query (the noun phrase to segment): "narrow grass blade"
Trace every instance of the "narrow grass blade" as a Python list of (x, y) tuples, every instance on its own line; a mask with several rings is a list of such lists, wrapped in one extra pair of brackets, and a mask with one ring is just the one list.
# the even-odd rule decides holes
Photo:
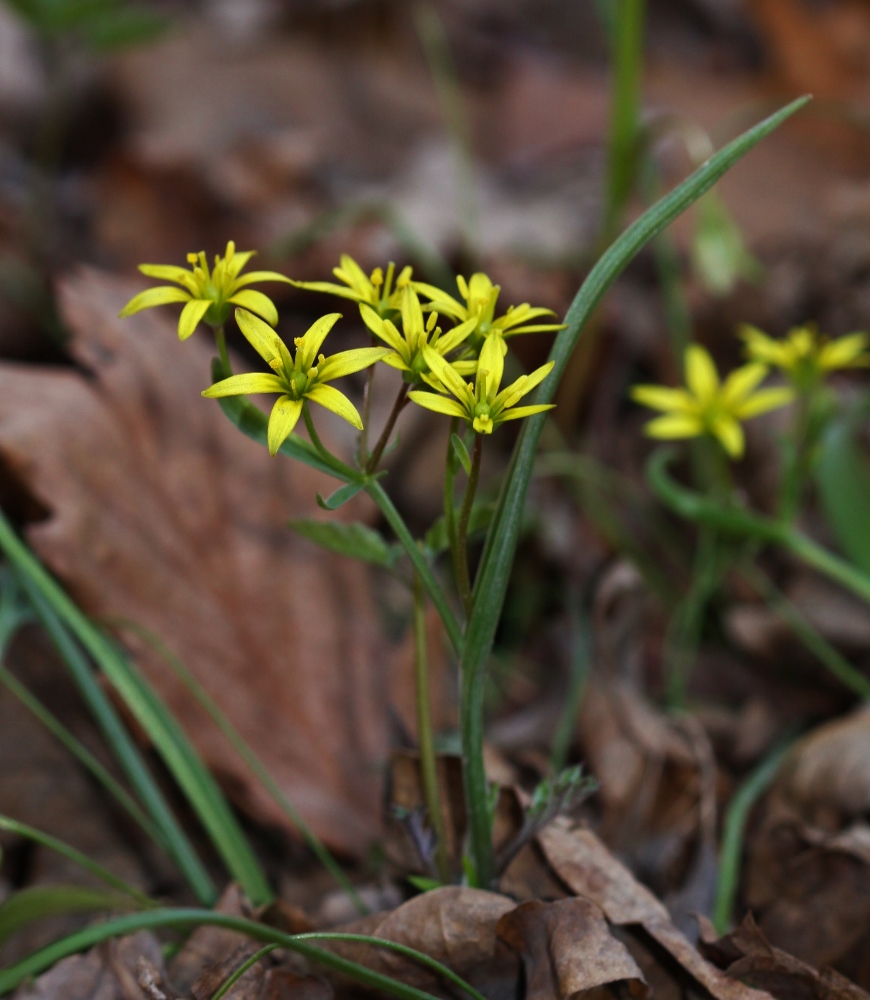
[(164, 841), (161, 832), (131, 795), (90, 751), (22, 684), (4, 667), (0, 664), (0, 680), (24, 706), (93, 776), (140, 827), (155, 844), (162, 845)]
[(856, 440), (853, 430), (848, 421), (838, 421), (827, 430), (821, 443), (816, 471), (816, 482), (825, 515), (843, 552), (864, 572), (870, 574), (870, 467), (865, 453)]
[[(207, 910), (189, 909), (162, 909), (115, 918), (87, 928), (37, 951), (12, 967), (0, 971), (0, 995), (6, 994), (28, 979), (49, 968), (61, 959), (84, 950), (111, 938), (131, 934), (144, 929), (187, 929), (199, 926), (215, 926), (243, 934), (255, 940), (290, 950), (352, 979), (364, 986), (384, 992), (401, 1000), (438, 1000), (433, 995), (316, 946), (304, 935), (290, 935), (255, 921)], [(482, 996), (450, 970), (426, 955), (390, 941), (360, 936), (357, 940), (400, 953), (438, 972), (448, 980), (458, 984), (475, 1000), (485, 1000)]]
[[(72, 632), (113, 685), (149, 736), (205, 827), (228, 869), (254, 903), (260, 905), (272, 899), (273, 893), (233, 813), (213, 777), (198, 756), (176, 720), (145, 681), (113, 644), (80, 610), (15, 534), (0, 514), (0, 545), (19, 574), (23, 585), (47, 624), (52, 620), (39, 609), (48, 607)], [(174, 837), (172, 846), (177, 850), (184, 848), (185, 873), (195, 876), (199, 894), (215, 899), (213, 886), (180, 828), (181, 841)], [(98, 688), (86, 665), (83, 674)], [(112, 746), (119, 734), (113, 731)], [(109, 704), (103, 695), (102, 708)], [(112, 714), (119, 727), (120, 723), (112, 709)], [(124, 736), (129, 744), (129, 737), (124, 729)]]
[[(547, 416), (540, 413), (526, 420), (512, 457), (478, 571), (474, 610), (467, 627), (462, 657), (462, 710), (463, 762), (470, 831), (470, 847), (480, 885), (489, 885), (495, 873), (489, 821), (485, 807), (487, 782), (483, 768), (483, 707), (486, 665), (502, 609), (515, 553), (535, 453)], [(612, 284), (638, 252), (716, 183), (724, 173), (764, 138), (809, 101), (805, 96), (778, 111), (727, 145), (631, 225), (600, 258), (583, 283), (566, 315), (566, 328), (558, 333), (549, 358), (555, 363), (553, 371), (537, 390), (534, 403), (551, 403), (569, 359), (593, 311)]]
[(130, 898), (141, 906), (152, 907), (157, 904), (145, 894), (116, 876), (107, 869), (92, 860), (86, 855), (60, 840), (33, 827), (0, 814), (0, 830), (7, 832), (34, 842), (61, 855), (118, 892)]
[(255, 965), (264, 957), (279, 947), (273, 943), (258, 950), (239, 966), (222, 984), (212, 995), (211, 1000), (221, 1000), (229, 991), (245, 974), (250, 969)]
[(0, 945), (24, 928), (40, 920), (59, 915), (135, 909), (140, 906), (128, 896), (106, 890), (74, 885), (32, 886), (16, 892), (0, 905)]
[(208, 906), (217, 899), (217, 891), (209, 875), (170, 807), (114, 707), (94, 675), (85, 655), (47, 602), (37, 582), (28, 575), (25, 568), (32, 562), (44, 573), (41, 566), (10, 528), (4, 517), (0, 513), (0, 547), (18, 571), (23, 588), (27, 593), (42, 623), (59, 652), (80, 692), (120, 766), (160, 834), (157, 842), (172, 858), (200, 902)]
[(242, 760), (261, 783), (279, 807), (296, 827), (313, 853), (354, 903), (361, 915), (365, 915), (369, 912), (359, 897), (353, 885), (331, 853), (290, 803), (266, 767), (239, 733), (209, 694), (180, 659), (151, 631), (129, 620), (122, 620), (117, 623), (119, 627), (128, 629), (151, 645), (202, 706)]

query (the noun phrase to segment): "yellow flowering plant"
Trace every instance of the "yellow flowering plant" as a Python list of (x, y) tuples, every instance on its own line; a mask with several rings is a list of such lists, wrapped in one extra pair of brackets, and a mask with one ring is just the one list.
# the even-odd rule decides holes
[(399, 311), (403, 289), (412, 279), (412, 267), (405, 266), (393, 285), (395, 266), (391, 261), (385, 273), (379, 266), (368, 276), (354, 259), (346, 254), (341, 254), (339, 266), (333, 269), (333, 274), (341, 283), (321, 281), (292, 281), (296, 287), (334, 295), (357, 302), (360, 306), (365, 305), (376, 312), (379, 317), (384, 318), (395, 315)]
[(793, 391), (783, 387), (757, 389), (770, 371), (765, 364), (751, 363), (735, 370), (722, 383), (709, 352), (698, 344), (687, 347), (684, 360), (686, 388), (673, 388), (656, 385), (637, 385), (631, 391), (633, 400), (664, 413), (650, 422), (644, 428), (649, 436), (661, 439), (680, 439), (706, 435), (717, 440), (729, 457), (735, 459), (742, 457), (745, 446), (742, 422), (792, 402)]
[(278, 323), (278, 312), (272, 300), (263, 293), (248, 287), (252, 284), (268, 281), (291, 283), (287, 277), (275, 271), (254, 271), (241, 275), (242, 271), (255, 251), (236, 252), (234, 241), (228, 241), (224, 256), (215, 255), (215, 264), (210, 270), (205, 252), (188, 254), (189, 269), (180, 266), (160, 264), (140, 264), (139, 271), (149, 277), (174, 283), (148, 289), (134, 296), (124, 307), (119, 315), (124, 318), (146, 309), (173, 303), (184, 303), (178, 322), (178, 337), (183, 341), (191, 336), (200, 322), (204, 321), (214, 329), (222, 360), (229, 370), (223, 327), (233, 306), (242, 307), (274, 325)]

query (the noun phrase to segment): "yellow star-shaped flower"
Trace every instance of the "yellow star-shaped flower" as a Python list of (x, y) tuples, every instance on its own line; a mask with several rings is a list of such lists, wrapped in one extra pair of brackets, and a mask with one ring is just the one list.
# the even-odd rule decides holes
[(202, 393), (204, 397), (212, 398), (253, 393), (280, 393), (270, 415), (267, 433), (267, 443), (270, 454), (274, 456), (283, 442), (293, 430), (301, 414), (304, 400), (312, 400), (339, 415), (360, 431), (363, 426), (359, 413), (347, 397), (326, 383), (368, 367), (389, 353), (388, 349), (373, 347), (349, 350), (327, 357), (318, 353), (327, 335), (341, 315), (335, 312), (318, 319), (303, 336), (294, 341), (296, 348), (295, 357), (271, 327), (245, 309), (236, 309), (236, 320), (246, 338), (273, 370), (273, 374), (253, 373), (235, 375), (216, 383)]
[(784, 340), (773, 339), (755, 327), (746, 324), (741, 327), (740, 334), (745, 343), (747, 355), (751, 360), (780, 368), (798, 388), (809, 387), (829, 372), (842, 369), (870, 366), (870, 339), (866, 333), (854, 333), (832, 340), (820, 336), (814, 325), (809, 324), (792, 329)]
[(686, 389), (649, 385), (635, 386), (631, 392), (632, 398), (646, 406), (665, 412), (647, 424), (645, 430), (649, 436), (664, 439), (690, 438), (706, 434), (716, 438), (731, 458), (738, 458), (743, 454), (745, 443), (741, 422), (788, 403), (795, 397), (792, 389), (779, 387), (754, 391), (768, 373), (768, 367), (757, 362), (735, 369), (722, 384), (710, 354), (700, 345), (691, 345), (686, 349), (685, 360)]
[(565, 327), (561, 324), (543, 324), (530, 322), (541, 317), (555, 315), (552, 310), (541, 307), (533, 307), (527, 303), (509, 307), (506, 314), (494, 319), (497, 300), (501, 289), (485, 273), (474, 273), (468, 282), (461, 276), (456, 279), (464, 304), (436, 287), (422, 282), (412, 282), (416, 291), (431, 300), (427, 308), (450, 317), (462, 325), (472, 319), (476, 320), (468, 339), (468, 344), (476, 354), (481, 352), (485, 340), (493, 333), (498, 336), (503, 353), (507, 350), (502, 338), (533, 332), (557, 331)]
[(491, 434), (496, 427), (509, 420), (524, 418), (553, 408), (554, 404), (537, 404), (517, 407), (516, 403), (540, 383), (551, 371), (555, 362), (551, 361), (527, 375), (522, 376), (505, 389), (499, 391), (504, 369), (504, 357), (498, 338), (492, 336), (486, 340), (479, 361), (474, 385), (466, 382), (448, 362), (435, 350), (427, 345), (423, 349), (424, 358), (433, 374), (451, 394), (452, 398), (430, 392), (417, 390), (409, 392), (409, 398), (419, 405), (439, 413), (464, 419), (477, 433)]
[(185, 302), (178, 324), (179, 339), (183, 341), (191, 336), (199, 322), (203, 320), (214, 328), (224, 324), (233, 305), (244, 307), (274, 325), (279, 321), (275, 305), (266, 295), (246, 286), (263, 281), (278, 281), (290, 283), (290, 279), (275, 271), (255, 271), (241, 276), (241, 272), (255, 251), (236, 253), (234, 242), (229, 241), (223, 258), (216, 255), (214, 268), (210, 269), (204, 252), (188, 254), (189, 269), (172, 265), (143, 264), (138, 267), (145, 276), (173, 282), (180, 287), (160, 286), (143, 291), (130, 300), (119, 315), (126, 317), (145, 309), (176, 302)]
[(400, 273), (393, 288), (393, 280), (395, 267), (392, 262), (387, 266), (386, 278), (381, 268), (376, 268), (369, 277), (348, 254), (342, 254), (340, 260), (340, 266), (333, 269), (333, 274), (343, 284), (321, 281), (293, 281), (294, 286), (310, 290), (331, 294), (369, 306), (382, 318), (393, 315), (399, 311), (403, 288), (411, 280), (412, 268), (408, 265)]

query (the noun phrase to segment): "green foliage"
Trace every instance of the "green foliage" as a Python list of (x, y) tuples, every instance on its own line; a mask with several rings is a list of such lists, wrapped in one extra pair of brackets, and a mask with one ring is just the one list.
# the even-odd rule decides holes
[(7, 4), (43, 38), (57, 38), (74, 35), (94, 50), (105, 52), (148, 42), (156, 38), (166, 30), (166, 20), (143, 7), (129, 4), (122, 0), (4, 0)]
[[(435, 521), (426, 534), (424, 543), (428, 553), (432, 559), (449, 549), (449, 542), (445, 518), (441, 516)], [(468, 531), (469, 538), (482, 535), (489, 527), (495, 510), (495, 504), (490, 502), (474, 504), (469, 518)]]
[(139, 907), (130, 897), (106, 890), (72, 885), (32, 886), (15, 893), (0, 906), (0, 946), (13, 935), (33, 922), (53, 916), (111, 910), (126, 910)]
[(832, 423), (822, 437), (815, 472), (816, 483), (824, 512), (840, 546), (849, 559), (865, 573), (870, 574), (870, 464), (867, 456), (857, 440), (852, 422), (846, 418)]
[(290, 527), (298, 534), (322, 548), (368, 563), (390, 569), (394, 567), (401, 555), (401, 547), (387, 543), (379, 532), (359, 522), (348, 523), (319, 521), (314, 519), (303, 518), (289, 521)]

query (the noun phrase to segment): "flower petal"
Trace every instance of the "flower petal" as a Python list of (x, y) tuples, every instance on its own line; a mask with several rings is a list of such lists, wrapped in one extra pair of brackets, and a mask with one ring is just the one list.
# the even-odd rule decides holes
[(294, 428), (301, 414), (303, 404), (301, 400), (293, 400), (287, 395), (283, 395), (276, 402), (272, 409), (269, 419), (267, 433), (267, 444), (270, 455), (274, 456)]
[(795, 393), (791, 388), (783, 387), (775, 387), (761, 390), (748, 398), (741, 404), (733, 410), (734, 417), (740, 420), (746, 420), (787, 404), (793, 401)]
[(696, 403), (692, 396), (684, 389), (653, 385), (635, 385), (630, 391), (630, 395), (633, 400), (651, 408), (666, 412), (691, 413), (696, 410)]
[(363, 430), (363, 425), (359, 413), (348, 398), (338, 390), (328, 385), (317, 384), (305, 394), (310, 399), (318, 403), (344, 419), (358, 430)]
[(142, 264), (137, 267), (142, 274), (155, 279), (174, 282), (181, 285), (188, 290), (191, 294), (196, 295), (198, 289), (196, 280), (191, 270), (176, 265)]
[(440, 354), (428, 345), (425, 345), (423, 349), (424, 360), (432, 372), (445, 386), (452, 394), (462, 401), (468, 396), (468, 385), (451, 366), (442, 358)]
[(345, 253), (340, 256), (340, 267), (333, 270), (334, 274), (344, 280), (355, 290), (368, 300), (373, 287), (369, 278), (355, 260)]
[(735, 369), (726, 379), (723, 385), (720, 398), (722, 405), (729, 409), (737, 406), (750, 395), (770, 371), (766, 365), (754, 362)]
[(359, 302), (366, 298), (353, 289), (331, 282), (319, 281), (300, 281), (288, 279), (293, 286), (298, 288), (335, 295), (344, 298)]
[(250, 289), (245, 289), (234, 294), (228, 301), (244, 308), (261, 317), (271, 326), (276, 326), (279, 320), (277, 309), (269, 297), (258, 291)]
[(254, 283), (265, 281), (279, 281), (284, 283), (295, 284), (292, 280), (278, 272), (266, 270), (250, 272), (238, 278), (233, 282), (235, 289), (238, 289)]
[(234, 248), (234, 244), (228, 244), (225, 260), (225, 266), (228, 274), (231, 279), (236, 279), (240, 272), (248, 262), (256, 253), (256, 251), (235, 252)]
[(693, 344), (686, 349), (685, 356), (685, 375), (687, 386), (694, 395), (702, 400), (708, 400), (716, 393), (719, 387), (719, 377), (714, 363), (708, 351), (699, 345)]
[(485, 341), (478, 360), (478, 372), (487, 371), (487, 387), (486, 394), (488, 399), (493, 399), (498, 392), (504, 372), (504, 361), (503, 340), (499, 334), (490, 334)]
[(368, 347), (349, 350), (328, 357), (318, 364), (318, 382), (330, 381), (364, 369), (393, 353), (388, 348), (376, 347)]
[(498, 423), (516, 419), (520, 419), (555, 408), (555, 404), (533, 404), (527, 406), (508, 408), (498, 415), (497, 420)]
[[(566, 324), (533, 324), (514, 328), (503, 328), (503, 337), (510, 337), (522, 334), (529, 333), (558, 331), (566, 328)], [(498, 321), (492, 325), (495, 327)]]
[[(868, 335), (864, 333), (855, 333), (836, 339), (823, 346), (819, 353), (819, 366), (824, 372), (852, 366), (861, 361), (860, 356), (868, 345)], [(863, 363), (867, 362), (866, 357)]]
[(193, 333), (201, 320), (212, 304), (210, 300), (194, 299), (187, 302), (182, 310), (178, 324), (178, 336), (181, 341), (188, 339)]
[(300, 367), (303, 372), (312, 367), (326, 337), (332, 328), (342, 315), (338, 313), (332, 313), (324, 316), (315, 321), (297, 343), (297, 349), (301, 354), (301, 362)]
[(732, 417), (723, 414), (712, 424), (711, 431), (720, 442), (728, 455), (732, 458), (738, 458), (742, 456), (745, 447), (743, 430), (739, 422)]
[(411, 400), (419, 405), (436, 412), (455, 417), (469, 419), (469, 415), (463, 407), (456, 400), (443, 396), (423, 391), (413, 390), (408, 395)]
[(412, 285), (416, 292), (431, 299), (428, 309), (463, 321), (469, 318), (466, 307), (444, 291), (426, 283), (414, 281)]
[(200, 394), (207, 398), (216, 398), (235, 395), (245, 395), (253, 393), (284, 393), (286, 390), (276, 375), (265, 373), (247, 373), (231, 376), (213, 385)]
[(287, 347), (273, 329), (261, 319), (246, 310), (239, 308), (235, 313), (236, 320), (244, 336), (261, 357), (270, 365), (275, 361), (280, 361), (285, 368), (292, 369), (293, 365), (293, 360)]
[(424, 323), (422, 311), (418, 297), (412, 286), (408, 283), (403, 290), (401, 308), (403, 330), (405, 339), (412, 343), (411, 338), (421, 332), (424, 327)]
[(139, 293), (126, 304), (119, 314), (119, 318), (125, 318), (142, 310), (170, 303), (191, 301), (191, 294), (183, 289), (170, 286), (158, 286)]
[(787, 352), (786, 346), (770, 337), (754, 326), (747, 324), (741, 324), (738, 333), (745, 343), (747, 356), (755, 361), (780, 367), (785, 364)]
[(678, 439), (698, 436), (704, 432), (704, 426), (698, 418), (685, 414), (669, 414), (654, 419), (645, 425), (645, 433), (649, 436), (660, 439)]
[(477, 325), (477, 317), (472, 318), (456, 326), (447, 333), (442, 335), (438, 340), (435, 349), (443, 356), (449, 353), (461, 344), (471, 333)]
[(407, 345), (392, 322), (383, 320), (368, 304), (360, 303), (360, 313), (366, 325), (371, 332), (390, 346), (395, 351), (402, 354)]
[(410, 367), (406, 364), (401, 355), (396, 352), (390, 352), (382, 357), (380, 360), (385, 364), (396, 369), (403, 371), (411, 371)]

